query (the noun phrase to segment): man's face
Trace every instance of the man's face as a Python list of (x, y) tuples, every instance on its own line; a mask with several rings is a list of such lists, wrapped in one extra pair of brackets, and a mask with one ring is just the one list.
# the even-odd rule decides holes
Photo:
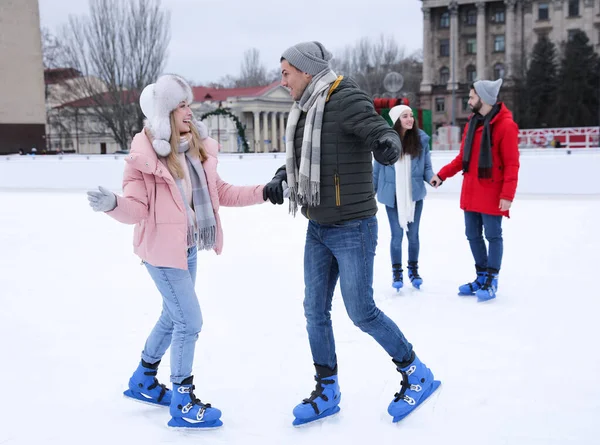
[(483, 104), (480, 98), (476, 93), (474, 89), (471, 89), (469, 95), (468, 105), (474, 113), (478, 113), (480, 110)]
[(289, 64), (287, 60), (283, 60), (281, 63), (281, 73), (282, 77), (281, 81), (281, 85), (288, 89), (292, 98), (296, 101), (299, 101), (305, 89), (312, 79), (312, 76), (299, 70), (293, 66)]

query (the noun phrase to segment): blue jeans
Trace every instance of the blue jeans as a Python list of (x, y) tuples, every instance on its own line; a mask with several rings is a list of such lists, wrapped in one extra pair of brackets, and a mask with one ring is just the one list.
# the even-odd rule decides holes
[[(465, 231), (476, 265), (482, 268), (490, 268), (500, 271), (503, 253), (502, 224), (502, 216), (497, 216), (473, 212), (465, 211)], [(489, 246), (489, 253), (483, 238), (484, 230)]]
[(332, 298), (339, 277), (342, 296), (348, 315), (355, 325), (373, 337), (394, 360), (401, 361), (409, 360), (413, 347), (406, 339), (396, 324), (377, 308), (374, 301), (372, 288), (374, 259), (378, 233), (377, 218), (373, 216), (365, 219), (350, 221), (338, 224), (319, 224), (310, 220), (307, 230), (304, 259), (305, 298), (304, 305), (308, 335), (314, 363), (333, 369), (337, 363), (331, 316)]
[[(391, 255), (392, 264), (402, 264), (402, 243), (404, 231), (400, 225), (397, 209), (386, 206), (386, 210), (391, 230), (390, 257)], [(415, 202), (414, 222), (408, 224), (408, 230), (407, 234), (408, 242), (408, 262), (417, 262), (419, 257), (420, 244), (419, 239), (419, 228), (423, 205), (423, 199)]]
[(171, 382), (179, 384), (186, 378), (192, 375), (192, 369), (196, 342), (203, 322), (200, 306), (195, 291), (195, 286), (197, 263), (197, 246), (188, 249), (188, 270), (165, 267), (156, 267), (148, 263), (144, 263), (163, 298), (162, 312), (147, 340), (141, 358), (148, 363), (155, 363), (163, 357), (167, 349), (171, 346)]

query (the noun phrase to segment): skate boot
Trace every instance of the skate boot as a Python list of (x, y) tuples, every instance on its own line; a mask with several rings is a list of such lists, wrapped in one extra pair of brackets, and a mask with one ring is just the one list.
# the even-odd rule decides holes
[(156, 405), (169, 406), (171, 401), (172, 391), (167, 388), (164, 384), (160, 384), (156, 378), (158, 365), (160, 361), (153, 364), (150, 364), (142, 360), (129, 381), (129, 389), (123, 393), (125, 396), (141, 402)]
[(293, 425), (298, 426), (320, 419), (333, 415), (340, 411), (339, 406), (341, 395), (338, 383), (337, 364), (333, 371), (327, 367), (315, 365), (316, 371), (315, 379), (317, 383), (309, 398), (305, 399), (293, 409), (294, 418)]
[(409, 261), (407, 269), (408, 269), (408, 276), (412, 284), (416, 289), (420, 289), (420, 287), (423, 281), (419, 274), (418, 273), (418, 262), (414, 261)]
[(440, 386), (441, 382), (434, 379), (431, 370), (424, 365), (413, 352), (411, 361), (402, 363), (393, 360), (402, 376), (401, 387), (400, 392), (396, 393), (394, 398), (388, 408), (388, 412), (393, 418), (393, 422), (397, 422), (403, 419), (418, 407), (422, 403)]
[(401, 264), (393, 264), (393, 282), (392, 286), (398, 291), (403, 287), (403, 271), (401, 267)]
[(215, 428), (224, 425), (220, 419), (221, 415), (221, 410), (212, 407), (210, 403), (204, 403), (195, 397), (194, 393), (193, 376), (190, 376), (182, 381), (181, 384), (173, 384), (173, 393), (170, 408), (170, 413), (172, 418), (168, 423), (168, 427), (179, 428), (197, 429), (208, 428)]
[(481, 288), (485, 282), (486, 277), (487, 273), (487, 269), (476, 265), (477, 276), (475, 281), (459, 286), (459, 291), (458, 296), (468, 296), (475, 295), (475, 292)]
[(496, 293), (498, 286), (498, 271), (494, 269), (488, 269), (486, 279), (482, 287), (476, 291), (476, 294), (478, 302), (483, 302), (491, 300), (496, 297)]

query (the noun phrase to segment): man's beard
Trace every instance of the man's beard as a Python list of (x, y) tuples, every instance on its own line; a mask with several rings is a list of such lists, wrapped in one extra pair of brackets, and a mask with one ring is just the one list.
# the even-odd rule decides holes
[(481, 108), (483, 103), (482, 103), (481, 99), (478, 99), (478, 102), (474, 105), (471, 108), (471, 109), (474, 113), (478, 113), (479, 112)]

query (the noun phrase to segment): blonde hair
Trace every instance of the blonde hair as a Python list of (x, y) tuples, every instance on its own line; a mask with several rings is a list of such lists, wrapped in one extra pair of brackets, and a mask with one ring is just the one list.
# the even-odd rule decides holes
[[(177, 127), (174, 117), (174, 113), (170, 112), (170, 122), (171, 132), (170, 143), (171, 149), (169, 154), (165, 157), (167, 166), (173, 177), (177, 179), (182, 179), (184, 176), (184, 171), (178, 158), (181, 135)], [(196, 158), (200, 158), (201, 163), (207, 159), (207, 155), (198, 131), (194, 124), (190, 124), (190, 129), (191, 129), (189, 142), (190, 146), (189, 151), (190, 155)], [(147, 127), (145, 130), (148, 137), (152, 140), (153, 136)]]

